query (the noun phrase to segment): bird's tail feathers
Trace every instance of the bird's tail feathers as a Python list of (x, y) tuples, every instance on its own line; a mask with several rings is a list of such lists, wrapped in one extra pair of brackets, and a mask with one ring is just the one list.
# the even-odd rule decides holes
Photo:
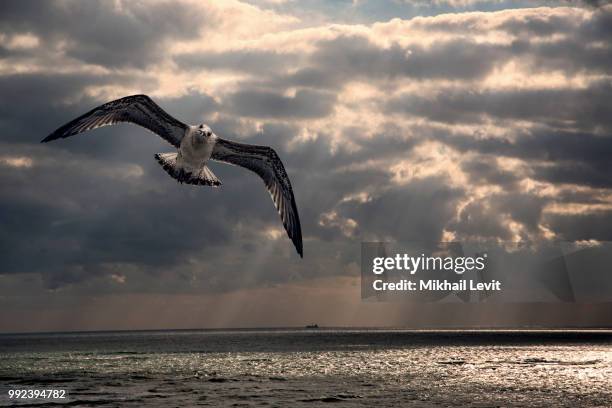
[(177, 163), (177, 153), (159, 153), (154, 156), (159, 163), (168, 174), (179, 182), (196, 185), (203, 185), (216, 187), (222, 184), (215, 174), (206, 166), (200, 169), (193, 170), (184, 167)]

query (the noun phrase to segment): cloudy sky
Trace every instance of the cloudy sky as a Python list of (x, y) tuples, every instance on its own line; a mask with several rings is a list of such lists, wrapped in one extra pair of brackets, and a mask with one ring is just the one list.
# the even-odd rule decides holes
[[(361, 241), (400, 241), (497, 240), (501, 241), (612, 240), (612, 49), (612, 6), (602, 1), (517, 1), (453, 0), (419, 1), (395, 0), (311, 1), (273, 0), (209, 2), (193, 1), (0, 1), (0, 331), (303, 325), (314, 321), (329, 325), (413, 325), (509, 321), (493, 308), (384, 305), (360, 301), (359, 250)], [(305, 256), (302, 261), (285, 235), (268, 195), (256, 176), (238, 168), (213, 164), (212, 168), (225, 184), (219, 189), (179, 185), (153, 160), (154, 153), (171, 151), (169, 144), (138, 127), (122, 124), (46, 145), (37, 143), (61, 124), (101, 103), (133, 93), (148, 93), (168, 112), (186, 123), (208, 123), (220, 137), (271, 146), (279, 153), (292, 180), (302, 223)], [(565, 320), (553, 319), (548, 323), (612, 324), (610, 305), (564, 305)], [(526, 311), (518, 307), (512, 313), (519, 323), (541, 322), (551, 311), (542, 305)]]

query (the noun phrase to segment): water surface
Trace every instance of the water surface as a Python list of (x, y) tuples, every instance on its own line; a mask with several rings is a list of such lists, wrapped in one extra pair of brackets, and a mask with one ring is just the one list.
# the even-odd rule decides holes
[[(74, 406), (298, 406), (431, 406), (568, 406), (607, 407), (612, 403), (612, 331), (418, 331), (396, 330), (325, 330), (154, 331), (0, 335), (0, 405), (16, 405), (6, 397), (8, 388), (62, 388), (68, 390), (69, 398), (64, 403)], [(40, 401), (37, 406), (54, 405), (53, 401)], [(31, 400), (18, 403), (23, 405), (32, 404)]]

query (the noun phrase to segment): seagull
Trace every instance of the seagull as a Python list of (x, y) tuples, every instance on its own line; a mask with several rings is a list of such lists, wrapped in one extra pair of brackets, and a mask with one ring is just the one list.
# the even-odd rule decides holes
[(220, 138), (205, 124), (195, 125), (187, 125), (171, 116), (146, 95), (132, 95), (105, 103), (60, 127), (40, 142), (44, 143), (76, 135), (83, 132), (101, 127), (125, 122), (139, 125), (158, 135), (176, 148), (177, 153), (156, 153), (155, 158), (166, 172), (180, 183), (217, 187), (223, 184), (207, 165), (210, 160), (217, 161), (245, 168), (257, 174), (263, 181), (281, 218), (284, 228), (299, 254), (303, 259), (303, 249), (300, 220), (290, 181), (282, 162), (276, 152), (270, 147), (238, 143)]

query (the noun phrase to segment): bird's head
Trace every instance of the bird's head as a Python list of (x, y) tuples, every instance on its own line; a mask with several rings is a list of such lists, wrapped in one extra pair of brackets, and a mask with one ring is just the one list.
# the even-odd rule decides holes
[(199, 124), (196, 128), (194, 133), (196, 141), (202, 143), (208, 141), (209, 138), (214, 137), (214, 133), (212, 131), (210, 127), (204, 124)]

